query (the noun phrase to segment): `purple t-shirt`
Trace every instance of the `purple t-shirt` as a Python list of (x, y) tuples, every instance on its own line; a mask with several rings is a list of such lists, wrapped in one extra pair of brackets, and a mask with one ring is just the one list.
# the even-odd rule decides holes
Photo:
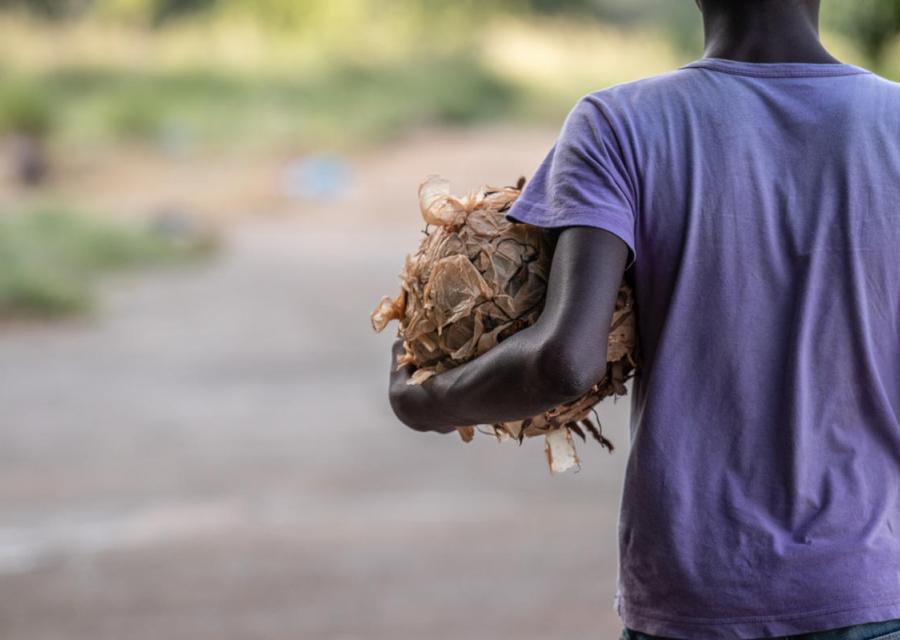
[(754, 638), (795, 634), (900, 617), (900, 85), (850, 64), (755, 63), (705, 57), (670, 72), (592, 92), (577, 102), (550, 152), (507, 217), (543, 227), (583, 225), (609, 230), (630, 246), (627, 275), (633, 279), (643, 366), (632, 387), (631, 445), (621, 503), (617, 609), (627, 627), (650, 634), (687, 639)]

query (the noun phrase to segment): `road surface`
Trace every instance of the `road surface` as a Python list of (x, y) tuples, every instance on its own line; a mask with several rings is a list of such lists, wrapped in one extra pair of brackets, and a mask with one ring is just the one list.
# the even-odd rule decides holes
[(278, 215), (257, 217), (229, 226), (221, 255), (205, 264), (117, 277), (106, 282), (95, 315), (61, 323), (6, 327), (0, 335), (0, 633), (3, 640), (201, 639), (420, 640), (526, 640), (615, 638), (620, 627), (611, 605), (616, 575), (616, 516), (627, 445), (628, 397), (600, 409), (607, 435), (619, 446), (613, 455), (590, 443), (579, 448), (584, 465), (579, 474), (550, 477), (540, 442), (500, 445), (485, 436), (466, 446), (454, 436), (413, 434), (393, 419), (385, 398), (391, 332), (375, 336), (367, 317), (381, 295), (395, 292), (400, 261), (419, 236), (414, 187), (427, 171), (442, 173), (463, 189), (485, 181), (508, 183), (531, 172), (549, 147), (554, 131), (485, 130), (423, 134), (352, 159), (354, 187), (335, 201), (302, 204)]

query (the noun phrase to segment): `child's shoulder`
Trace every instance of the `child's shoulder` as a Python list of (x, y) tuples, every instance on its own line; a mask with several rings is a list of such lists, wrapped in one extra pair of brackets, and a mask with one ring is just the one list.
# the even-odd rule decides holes
[(655, 109), (662, 100), (671, 101), (681, 94), (690, 95), (693, 78), (688, 68), (678, 68), (649, 76), (614, 84), (588, 92), (580, 97), (573, 107), (571, 111), (588, 113), (598, 110), (611, 113), (634, 109)]

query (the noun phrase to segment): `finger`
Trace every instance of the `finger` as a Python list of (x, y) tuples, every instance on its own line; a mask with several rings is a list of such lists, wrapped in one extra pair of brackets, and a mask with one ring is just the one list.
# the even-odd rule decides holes
[(391, 384), (403, 385), (415, 371), (415, 367), (409, 363), (403, 366), (398, 367), (398, 360), (405, 352), (405, 348), (402, 340), (396, 340), (392, 347), (392, 352), (390, 370), (390, 376)]
[(406, 352), (403, 339), (398, 339), (392, 346), (392, 371), (398, 371), (405, 372), (410, 376), (415, 371), (415, 367), (412, 363), (408, 363), (401, 367), (397, 366), (400, 359)]

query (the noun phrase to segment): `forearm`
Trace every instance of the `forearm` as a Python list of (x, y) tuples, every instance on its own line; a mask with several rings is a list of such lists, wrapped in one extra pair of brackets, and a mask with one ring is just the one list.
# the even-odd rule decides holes
[[(410, 364), (391, 375), (391, 404), (396, 414), (405, 424), (420, 430), (449, 431), (456, 427), (518, 420), (538, 415), (560, 404), (581, 397), (606, 373), (607, 340), (612, 316), (629, 249), (622, 240), (607, 231), (585, 227), (569, 227), (561, 233), (555, 248), (544, 307), (536, 324), (510, 336), (470, 362), (432, 377), (419, 386), (404, 384), (415, 368)], [(395, 358), (403, 351), (402, 340), (395, 343)]]
[(511, 336), (474, 360), (433, 377), (413, 389), (405, 390), (402, 411), (405, 422), (423, 430), (445, 431), (461, 426), (516, 420), (538, 415), (562, 403), (580, 396), (593, 381), (588, 381), (572, 367), (563, 347), (555, 348), (544, 327), (539, 323)]

